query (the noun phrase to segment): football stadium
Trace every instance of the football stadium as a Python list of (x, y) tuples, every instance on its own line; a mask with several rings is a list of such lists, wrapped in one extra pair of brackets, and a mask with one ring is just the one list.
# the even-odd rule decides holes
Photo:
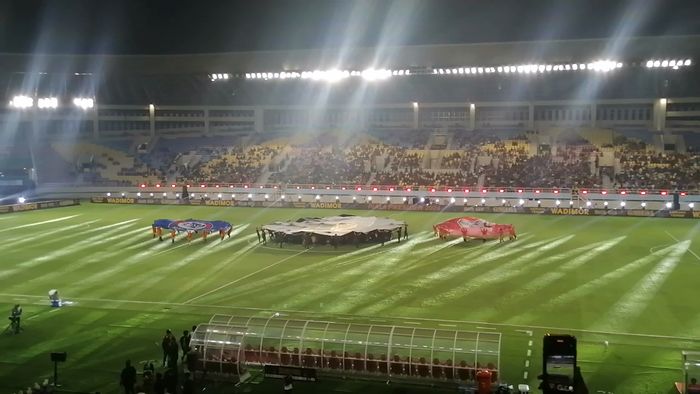
[[(0, 392), (5, 393), (506, 393), (700, 393), (700, 308), (696, 286), (700, 272), (700, 144), (700, 31), (693, 18), (700, 9), (694, 2), (513, 2), (445, 1), (440, 11), (429, 1), (299, 2), (235, 2), (158, 6), (129, 1), (101, 8), (90, 2), (7, 4), (7, 32), (37, 30), (23, 39), (0, 36), (0, 81), (4, 102), (0, 114), (0, 309), (8, 313), (0, 339)], [(461, 18), (467, 24), (444, 33), (441, 24)], [(146, 32), (172, 38), (130, 40)], [(168, 7), (173, 17), (150, 22)], [(82, 26), (100, 20), (99, 34)], [(503, 15), (496, 32), (488, 19)], [(260, 21), (253, 28), (244, 15)], [(572, 33), (583, 20), (588, 28)]]

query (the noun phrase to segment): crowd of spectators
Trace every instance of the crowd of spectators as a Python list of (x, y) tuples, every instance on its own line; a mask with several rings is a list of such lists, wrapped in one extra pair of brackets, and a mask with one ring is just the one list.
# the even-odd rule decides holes
[(553, 145), (534, 145), (523, 135), (500, 141), (493, 135), (479, 131), (455, 133), (449, 145), (460, 148), (438, 157), (432, 150), (428, 159), (424, 150), (430, 133), (420, 131), (394, 130), (384, 132), (381, 139), (369, 138), (365, 135), (346, 138), (341, 134), (323, 133), (301, 142), (283, 141), (274, 146), (264, 140), (250, 140), (251, 146), (214, 147), (198, 148), (190, 164), (176, 165), (178, 155), (165, 150), (136, 155), (133, 168), (123, 168), (123, 163), (92, 160), (76, 170), (84, 183), (125, 186), (129, 182), (106, 179), (99, 175), (106, 165), (121, 168), (118, 174), (186, 183), (256, 183), (267, 169), (270, 173), (266, 183), (289, 184), (363, 185), (368, 183), (399, 186), (570, 187), (603, 187), (694, 190), (700, 187), (700, 153), (661, 152), (652, 149), (644, 142), (618, 136), (603, 151), (615, 152), (613, 163), (606, 154), (605, 165), (599, 165), (603, 154), (594, 146), (582, 139), (572, 136)]
[(368, 181), (374, 166), (374, 158), (387, 152), (385, 146), (379, 145), (364, 144), (353, 146), (347, 149), (326, 147), (322, 148), (316, 147), (297, 148), (286, 167), (281, 171), (272, 174), (268, 181), (272, 183), (295, 184), (364, 184)]
[(277, 154), (281, 150), (281, 146), (254, 146), (249, 148), (236, 147), (212, 154), (214, 158), (202, 161), (193, 167), (185, 166), (179, 169), (178, 182), (190, 183), (195, 182), (218, 183), (251, 183), (256, 182), (267, 165), (271, 157)]
[(694, 190), (700, 186), (700, 155), (694, 154), (664, 153), (642, 150), (622, 149), (615, 154), (619, 160), (620, 167), (614, 178), (616, 186), (622, 188), (651, 189)]

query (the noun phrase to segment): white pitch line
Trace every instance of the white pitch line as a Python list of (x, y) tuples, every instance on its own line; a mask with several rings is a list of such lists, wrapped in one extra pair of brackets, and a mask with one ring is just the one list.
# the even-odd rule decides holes
[[(686, 251), (692, 254), (696, 259), (700, 261), (700, 256), (699, 256), (693, 251), (689, 248)], [(667, 231), (665, 229), (665, 233), (675, 241), (677, 242), (681, 242), (678, 239)]]
[[(556, 327), (532, 325), (521, 325), (505, 323), (480, 322), (464, 320), (444, 319), (435, 319), (415, 317), (385, 315), (386, 319), (395, 320), (411, 319), (437, 324), (440, 322), (473, 325), (479, 324), (521, 329), (524, 328), (548, 331), (571, 332), (576, 332), (593, 334), (614, 335), (635, 337), (657, 339), (663, 339), (693, 342), (700, 342), (697, 337), (684, 337), (654, 334), (648, 334), (625, 332), (618, 332), (594, 330), (565, 327)], [(199, 304), (190, 304), (171, 302), (128, 300), (97, 298), (71, 298), (70, 301), (79, 302), (97, 302), (102, 304), (111, 302), (111, 303), (151, 305), (178, 307), (187, 307), (210, 308), (230, 310), (233, 309), (255, 311), (269, 311), (273, 308), (263, 308), (223, 305)], [(280, 309), (274, 308), (275, 311), (282, 313), (287, 313), (328, 316), (328, 313), (313, 311)], [(47, 297), (44, 295), (36, 295), (8, 293), (0, 293), (0, 297), (23, 297), (34, 298), (44, 301)], [(371, 320), (377, 316), (356, 315), (354, 319), (364, 319)], [(339, 319), (343, 316), (339, 315), (335, 319)], [(46, 305), (44, 303), (36, 305)]]
[(251, 273), (241, 277), (202, 294), (192, 298), (182, 303), (184, 304), (190, 304), (191, 302), (216, 292), (250, 277), (255, 275), (268, 269), (283, 263), (308, 251), (308, 248), (293, 255), (286, 257), (275, 263), (269, 265)]
[(46, 224), (51, 223), (67, 220), (81, 215), (82, 214), (78, 214), (74, 215), (68, 216), (44, 221), (26, 224), (25, 225), (13, 226), (12, 227), (1, 230), (0, 229), (0, 233), (8, 231), (11, 231), (23, 228), (38, 226)]

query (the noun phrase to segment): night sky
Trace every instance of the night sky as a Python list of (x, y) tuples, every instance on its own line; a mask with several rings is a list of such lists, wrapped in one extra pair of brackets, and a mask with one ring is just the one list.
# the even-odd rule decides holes
[(403, 45), (588, 38), (600, 38), (621, 35), (663, 35), (700, 34), (700, 0), (641, 0), (637, 1), (597, 0), (378, 0), (374, 1), (328, 0), (163, 1), (159, 0), (57, 0), (49, 1), (19, 0), (0, 2), (0, 52), (27, 53), (72, 53), (153, 54), (275, 50), (282, 49), (329, 48), (347, 46)]

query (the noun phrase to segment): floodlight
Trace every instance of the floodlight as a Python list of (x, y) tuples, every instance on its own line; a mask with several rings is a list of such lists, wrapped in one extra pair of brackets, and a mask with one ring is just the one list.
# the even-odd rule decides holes
[(661, 61), (657, 60), (656, 59), (653, 63), (653, 66), (656, 67), (660, 67), (661, 65)]
[(404, 201), (407, 201), (407, 199), (408, 198), (404, 197), (403, 196), (402, 201), (406, 202)]
[(450, 201), (450, 203), (454, 204), (456, 200), (455, 198), (451, 198)]
[(690, 66), (692, 63), (691, 59), (686, 59), (683, 64), (685, 66)]
[(646, 202), (642, 202), (641, 205), (643, 208), (646, 207), (647, 203), (646, 205)]
[(368, 201), (372, 201), (372, 196), (368, 196), (367, 199)]
[(121, 197), (124, 197), (125, 195), (125, 194), (123, 191), (121, 194)]
[(14, 96), (12, 100), (9, 103), (10, 106), (15, 108), (22, 109), (29, 108), (33, 106), (33, 101), (34, 101), (32, 97), (21, 95), (17, 95), (19, 96)]
[(486, 202), (486, 200), (482, 198), (481, 201), (482, 204)]
[[(165, 191), (163, 194), (163, 197), (166, 197), (167, 195), (167, 194)], [(218, 196), (221, 198), (221, 195)]]
[(22, 196), (21, 195), (18, 199), (18, 201), (20, 204), (24, 204), (26, 202), (26, 198)]
[(560, 200), (556, 200), (555, 203), (556, 206), (558, 206), (562, 203), (561, 202)]
[(436, 198), (435, 201), (435, 203), (439, 203), (439, 198)]
[(320, 200), (321, 196), (320, 198), (320, 195), (316, 195), (315, 199), (318, 200)]
[[(218, 198), (222, 198), (222, 194), (220, 192), (218, 195)], [(267, 194), (266, 197), (267, 199)]]
[(591, 201), (586, 201), (586, 206), (589, 207), (592, 205)]
[(608, 202), (606, 200), (604, 203), (604, 206), (608, 207), (606, 206), (608, 206)]
[(38, 101), (37, 105), (39, 109), (54, 109), (58, 107), (58, 99), (54, 97), (45, 97), (43, 98), (39, 98)]
[(661, 66), (664, 67), (668, 67), (669, 65), (669, 64), (668, 60), (664, 60), (661, 62)]
[(689, 208), (692, 209), (693, 209), (695, 205), (694, 202), (690, 202), (688, 205)]
[(625, 201), (621, 201), (620, 204), (621, 207), (625, 207), (626, 204)]
[(666, 202), (665, 206), (670, 209), (672, 206), (672, 202)]
[(112, 193), (108, 192), (105, 194), (109, 197), (112, 195), (110, 194)]
[(141, 192), (137, 192), (137, 197), (140, 197), (141, 196)]
[(285, 195), (281, 195), (281, 199), (284, 200), (285, 199)]
[(522, 199), (519, 200), (519, 205), (522, 205), (520, 206), (524, 205), (525, 201)]
[[(154, 193), (150, 193), (150, 197), (153, 197), (154, 195)], [(205, 196), (206, 198), (206, 193)]]
[(390, 201), (390, 197), (387, 196), (386, 199), (386, 201)]
[(421, 204), (423, 202), (425, 202), (425, 198), (423, 197), (421, 197), (420, 200)]
[(676, 61), (674, 60), (670, 60), (669, 63), (669, 67), (676, 67)]
[(248, 194), (248, 197), (249, 199), (253, 197), (252, 194)]
[(464, 197), (463, 202), (465, 205), (468, 201), (468, 199), (466, 198), (465, 199)]

